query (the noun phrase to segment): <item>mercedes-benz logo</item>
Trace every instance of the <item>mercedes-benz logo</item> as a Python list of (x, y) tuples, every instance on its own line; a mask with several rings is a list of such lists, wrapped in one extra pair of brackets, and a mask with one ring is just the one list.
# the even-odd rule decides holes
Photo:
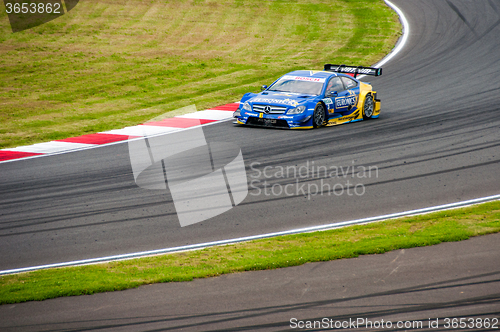
[(268, 114), (271, 112), (271, 107), (270, 106), (266, 106), (264, 109), (264, 111), (267, 115)]

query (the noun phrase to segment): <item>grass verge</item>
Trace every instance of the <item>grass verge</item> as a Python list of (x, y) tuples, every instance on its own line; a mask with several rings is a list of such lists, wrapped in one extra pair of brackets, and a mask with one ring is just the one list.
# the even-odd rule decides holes
[(12, 33), (4, 7), (0, 6), (0, 149), (109, 130), (142, 123), (163, 113), (193, 104), (200, 110), (239, 100), (244, 93), (259, 90), (261, 85), (270, 83), (283, 74), (293, 69), (322, 69), (325, 62), (367, 65), (375, 63), (392, 49), (400, 33), (400, 25), (396, 14), (380, 0), (173, 0), (169, 1), (117, 0), (83, 0), (70, 12), (50, 22), (22, 32)]
[(473, 236), (500, 232), (500, 200), (470, 207), (418, 216), (401, 218), (372, 224), (348, 227), (334, 230), (279, 237), (193, 251), (103, 264), (67, 268), (43, 270), (21, 274), (0, 277), (0, 304), (21, 302), (128, 289), (151, 283), (189, 281), (195, 278), (203, 278), (238, 272), (281, 268), (300, 265), (305, 263), (357, 257), (368, 254), (378, 254), (397, 249), (434, 245), (442, 242), (461, 241)]

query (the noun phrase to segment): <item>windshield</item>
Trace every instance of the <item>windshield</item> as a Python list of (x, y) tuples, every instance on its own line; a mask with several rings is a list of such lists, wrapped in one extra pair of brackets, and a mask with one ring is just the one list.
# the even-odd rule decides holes
[(318, 95), (321, 93), (325, 79), (323, 78), (304, 77), (292, 76), (286, 75), (288, 76), (284, 76), (271, 86), (268, 91), (285, 92), (306, 94), (311, 95)]

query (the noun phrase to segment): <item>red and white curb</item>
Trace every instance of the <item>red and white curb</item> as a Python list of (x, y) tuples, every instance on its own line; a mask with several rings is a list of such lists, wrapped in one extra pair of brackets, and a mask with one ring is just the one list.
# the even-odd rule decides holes
[(92, 134), (85, 135), (47, 142), (7, 149), (0, 150), (0, 162), (5, 162), (76, 151), (126, 141), (130, 139), (148, 136), (152, 136), (166, 134), (201, 125), (218, 122), (231, 119), (233, 113), (238, 107), (240, 103), (232, 103), (206, 110), (200, 111), (165, 119), (160, 121), (150, 122), (144, 124)]
[[(165, 134), (178, 131), (183, 129), (231, 119), (233, 113), (238, 107), (240, 103), (232, 103), (210, 109), (174, 117), (155, 122), (150, 122), (145, 124), (93, 134), (86, 135), (48, 142), (13, 148), (0, 150), (0, 163), (26, 159), (69, 152), (122, 142), (135, 138)], [(409, 35), (410, 27), (402, 11), (388, 0), (384, 0), (386, 4), (395, 10), (399, 16), (403, 27), (403, 35), (394, 49), (381, 61), (373, 67), (379, 67), (389, 61), (402, 50), (406, 43)]]

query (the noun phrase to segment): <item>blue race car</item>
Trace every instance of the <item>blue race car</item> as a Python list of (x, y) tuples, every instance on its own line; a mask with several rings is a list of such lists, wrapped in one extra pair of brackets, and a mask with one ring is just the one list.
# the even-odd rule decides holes
[(378, 118), (380, 113), (380, 100), (370, 84), (362, 82), (357, 79), (358, 74), (378, 76), (382, 74), (382, 68), (361, 67), (326, 64), (323, 71), (314, 71), (300, 70), (291, 72), (281, 77), (268, 87), (264, 85), (261, 93), (247, 93), (242, 97), (239, 107), (233, 115), (236, 119), (235, 124), (295, 129), (304, 129), (317, 128), (324, 125), (329, 126), (358, 121), (370, 118)]

